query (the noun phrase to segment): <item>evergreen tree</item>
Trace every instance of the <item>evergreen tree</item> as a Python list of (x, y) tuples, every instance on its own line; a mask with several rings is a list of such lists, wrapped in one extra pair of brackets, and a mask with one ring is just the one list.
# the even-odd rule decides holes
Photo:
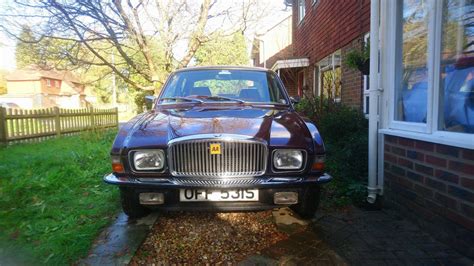
[(16, 64), (17, 68), (23, 68), (29, 65), (41, 65), (40, 53), (38, 47), (38, 42), (35, 38), (33, 33), (28, 26), (23, 26), (22, 31), (19, 36), (19, 39), (16, 45), (15, 58), (16, 56)]

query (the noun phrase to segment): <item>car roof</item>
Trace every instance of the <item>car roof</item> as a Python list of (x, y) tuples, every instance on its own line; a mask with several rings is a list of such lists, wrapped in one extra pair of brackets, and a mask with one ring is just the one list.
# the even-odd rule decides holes
[(268, 72), (272, 72), (271, 70), (264, 68), (258, 67), (238, 66), (230, 66), (221, 65), (217, 66), (199, 66), (182, 68), (175, 71), (176, 72), (198, 71), (201, 70), (240, 70), (253, 71)]

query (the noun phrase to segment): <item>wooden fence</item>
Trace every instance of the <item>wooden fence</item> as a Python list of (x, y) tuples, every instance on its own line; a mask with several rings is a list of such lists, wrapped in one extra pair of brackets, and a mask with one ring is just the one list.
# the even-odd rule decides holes
[(88, 130), (105, 128), (118, 126), (118, 112), (117, 108), (107, 109), (88, 108), (80, 109), (62, 109), (57, 107), (42, 109), (7, 109), (0, 106), (0, 142), (5, 144), (11, 142), (16, 141), (45, 138), (53, 136), (58, 136), (66, 134), (70, 134)]

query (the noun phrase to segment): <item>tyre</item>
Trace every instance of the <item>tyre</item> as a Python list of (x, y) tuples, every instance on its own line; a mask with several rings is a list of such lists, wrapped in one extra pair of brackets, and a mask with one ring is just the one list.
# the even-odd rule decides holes
[(318, 185), (317, 187), (307, 188), (303, 189), (299, 199), (299, 203), (295, 205), (290, 206), (290, 208), (302, 218), (305, 219), (310, 219), (314, 217), (318, 208), (320, 200), (320, 188)]
[(127, 188), (120, 188), (121, 203), (123, 211), (128, 217), (133, 218), (139, 218), (147, 216), (150, 212), (150, 210), (142, 205), (140, 204), (139, 200), (138, 195), (133, 189)]

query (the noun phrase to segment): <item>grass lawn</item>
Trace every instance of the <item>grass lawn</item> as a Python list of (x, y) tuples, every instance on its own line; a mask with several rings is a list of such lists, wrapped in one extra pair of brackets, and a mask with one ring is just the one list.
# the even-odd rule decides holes
[(86, 255), (93, 241), (102, 228), (108, 224), (119, 209), (118, 191), (115, 187), (104, 184), (102, 180), (103, 175), (110, 171), (109, 151), (115, 134), (114, 130), (106, 132), (86, 133), (75, 136), (63, 137), (30, 144), (19, 144), (0, 148), (0, 256), (11, 256), (28, 264), (69, 264)]

